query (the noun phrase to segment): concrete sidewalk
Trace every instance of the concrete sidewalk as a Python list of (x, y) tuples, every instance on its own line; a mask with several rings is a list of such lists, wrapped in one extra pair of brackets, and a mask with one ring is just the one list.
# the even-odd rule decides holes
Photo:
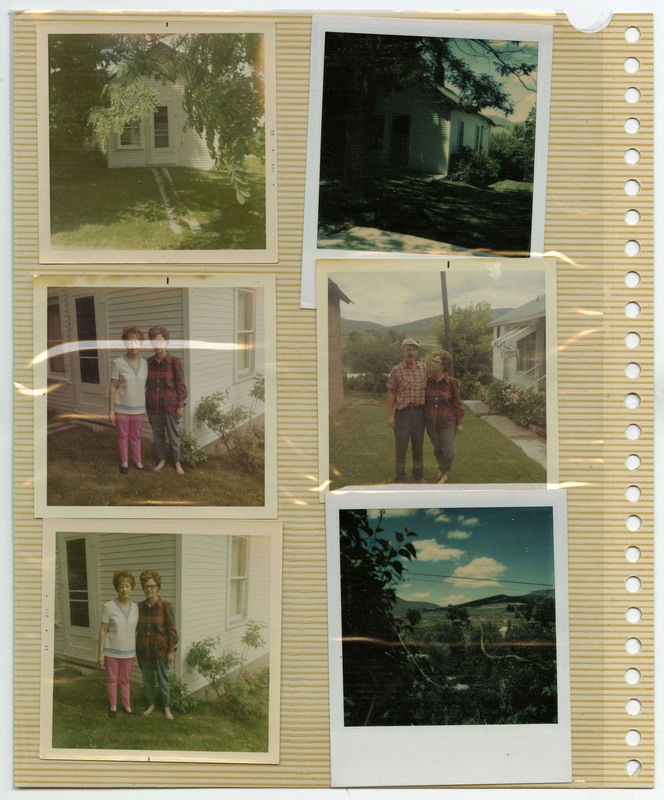
[(519, 425), (507, 417), (495, 414), (490, 414), (490, 408), (480, 400), (463, 400), (464, 404), (472, 413), (481, 418), (514, 442), (525, 454), (547, 469), (546, 443), (532, 431)]

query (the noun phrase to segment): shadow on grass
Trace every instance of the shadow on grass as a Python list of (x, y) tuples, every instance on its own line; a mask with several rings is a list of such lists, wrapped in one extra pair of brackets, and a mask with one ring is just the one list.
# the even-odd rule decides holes
[(367, 182), (365, 200), (360, 204), (352, 204), (340, 189), (338, 181), (327, 181), (320, 186), (319, 227), (320, 231), (345, 230), (354, 227), (369, 227), (401, 234), (420, 237), (466, 249), (496, 251), (515, 256), (529, 255), (532, 212), (532, 194), (528, 184), (514, 184), (507, 182), (484, 188), (443, 180), (435, 180), (412, 176), (376, 178)]
[[(346, 405), (330, 415), (330, 433), (329, 438), (331, 491), (352, 485), (378, 485), (394, 483), (394, 433), (387, 423), (385, 402), (372, 400), (370, 395), (348, 394)], [(464, 432), (456, 438), (456, 455), (447, 484), (546, 483), (546, 471), (539, 463), (529, 457), (512, 441), (483, 420), (468, 411), (464, 418)], [(424, 476), (428, 483), (436, 483), (438, 468), (433, 453), (433, 447), (425, 432), (424, 447)], [(406, 470), (411, 483), (411, 453), (409, 448)]]
[(144, 439), (142, 443), (143, 463), (147, 469), (142, 472), (130, 466), (128, 475), (120, 475), (116, 434), (113, 428), (76, 424), (69, 428), (48, 433), (47, 455), (47, 501), (49, 506), (130, 506), (181, 505), (221, 507), (246, 506), (262, 507), (265, 503), (263, 470), (260, 474), (244, 472), (223, 456), (212, 456), (204, 463), (194, 468), (185, 466), (185, 476), (180, 476), (175, 471), (171, 460), (160, 473), (153, 472), (157, 459), (152, 443)]
[(195, 708), (183, 713), (174, 712), (175, 719), (171, 722), (165, 718), (160, 707), (148, 718), (141, 716), (146, 704), (142, 685), (131, 682), (131, 703), (138, 716), (127, 716), (120, 707), (116, 719), (107, 718), (108, 705), (105, 673), (100, 669), (85, 675), (74, 669), (65, 667), (55, 670), (53, 692), (53, 723), (52, 746), (56, 748), (79, 749), (96, 749), (236, 752), (268, 752), (268, 720), (237, 720), (224, 713), (216, 703), (199, 701)]

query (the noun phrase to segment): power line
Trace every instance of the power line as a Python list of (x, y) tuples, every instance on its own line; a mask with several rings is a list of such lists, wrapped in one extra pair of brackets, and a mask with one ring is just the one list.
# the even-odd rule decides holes
[[(555, 588), (555, 584), (541, 583), (530, 581), (523, 581), (509, 580), (494, 578), (467, 577), (454, 574), (448, 575), (444, 574), (422, 573), (414, 573), (409, 570), (406, 577), (412, 577), (416, 578), (425, 577), (440, 579), (445, 578), (452, 578), (456, 580), (483, 581), (497, 583), (502, 583), (517, 584), (533, 586), (540, 586), (550, 588)], [(441, 582), (439, 581), (429, 581), (432, 582)]]

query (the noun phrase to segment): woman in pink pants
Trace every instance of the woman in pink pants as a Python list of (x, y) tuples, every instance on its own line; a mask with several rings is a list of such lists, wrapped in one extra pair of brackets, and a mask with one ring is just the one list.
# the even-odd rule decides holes
[(140, 355), (140, 349), (144, 336), (140, 328), (135, 326), (126, 326), (122, 332), (122, 338), (126, 353), (112, 362), (109, 398), (109, 419), (116, 424), (118, 445), (121, 461), (120, 474), (128, 474), (129, 443), (131, 443), (132, 458), (137, 469), (144, 470), (141, 455), (141, 435), (145, 411), (145, 386), (148, 373), (147, 363)]
[(138, 607), (131, 599), (131, 593), (135, 586), (135, 578), (129, 570), (119, 570), (114, 573), (113, 584), (118, 596), (104, 605), (101, 616), (98, 662), (106, 671), (109, 706), (108, 716), (114, 719), (117, 715), (117, 690), (119, 682), (122, 706), (126, 714), (133, 715), (130, 698), (130, 678), (136, 653), (135, 646), (136, 627), (138, 620)]

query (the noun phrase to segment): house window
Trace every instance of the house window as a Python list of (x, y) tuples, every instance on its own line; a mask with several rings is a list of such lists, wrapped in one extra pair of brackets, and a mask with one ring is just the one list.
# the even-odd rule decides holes
[(154, 113), (154, 148), (169, 148), (169, 143), (168, 106), (159, 106)]
[(248, 581), (248, 537), (231, 536), (231, 550), (229, 583), (228, 622), (236, 622), (246, 619), (247, 613)]
[(68, 601), (70, 624), (73, 626), (86, 628), (90, 626), (89, 593), (85, 537), (78, 539), (71, 539), (66, 542), (66, 559), (68, 594)]
[[(60, 299), (56, 297), (48, 299), (47, 312), (47, 347), (49, 351), (63, 343)], [(48, 360), (48, 366), (49, 372), (64, 375), (66, 370), (64, 353), (59, 355), (51, 356)]]
[(121, 147), (139, 147), (141, 143), (140, 140), (140, 121), (126, 125), (120, 136), (119, 141)]
[(238, 346), (236, 353), (236, 377), (242, 378), (253, 374), (255, 366), (255, 349), (256, 334), (255, 311), (255, 294), (254, 290), (236, 289), (236, 342)]
[(517, 372), (526, 372), (533, 368), (536, 364), (536, 354), (537, 332), (534, 331), (519, 341), (518, 345)]
[[(96, 344), (97, 334), (94, 296), (77, 297), (75, 301), (77, 342), (92, 342)], [(100, 384), (99, 356), (98, 349), (94, 348), (79, 349), (78, 353), (80, 374), (82, 383)]]
[(464, 120), (460, 120), (458, 127), (458, 148), (462, 147), (464, 144)]

